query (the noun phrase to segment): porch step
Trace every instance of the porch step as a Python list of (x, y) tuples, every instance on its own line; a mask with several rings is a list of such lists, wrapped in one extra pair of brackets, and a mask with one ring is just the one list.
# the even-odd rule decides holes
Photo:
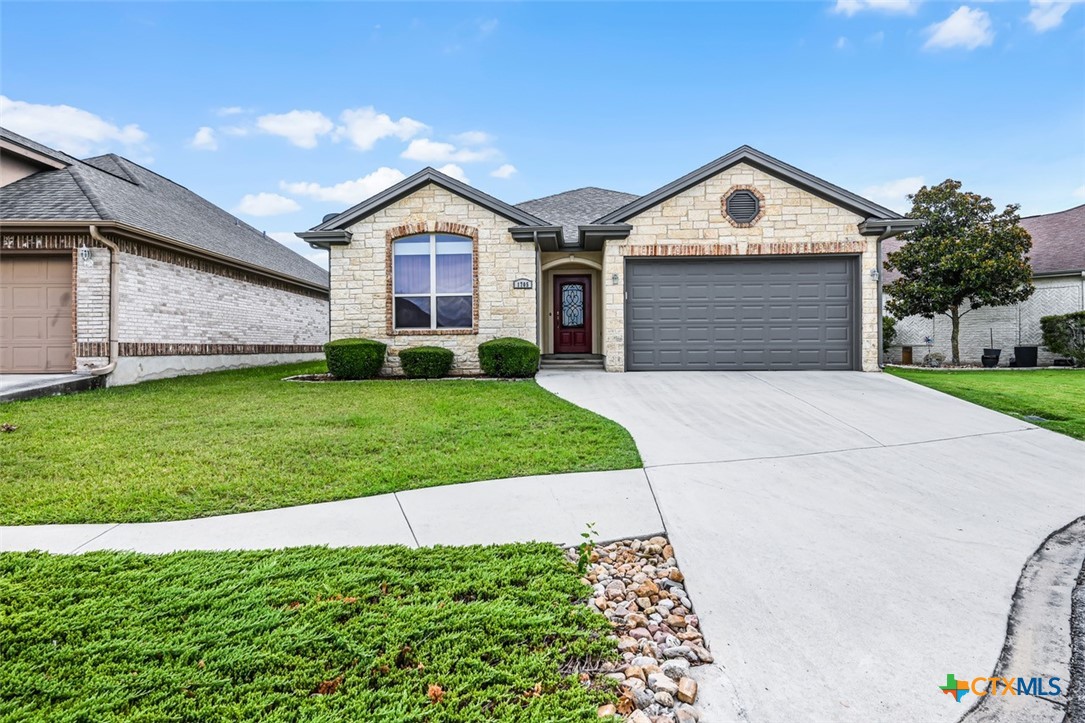
[(550, 355), (542, 355), (539, 368), (549, 370), (602, 370), (604, 366), (604, 355), (588, 354), (554, 354)]

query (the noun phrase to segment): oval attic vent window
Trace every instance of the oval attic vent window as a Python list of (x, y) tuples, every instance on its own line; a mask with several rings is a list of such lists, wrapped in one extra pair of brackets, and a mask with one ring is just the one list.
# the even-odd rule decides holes
[(729, 217), (737, 223), (750, 223), (755, 220), (760, 210), (759, 205), (759, 199), (749, 190), (735, 190), (726, 200), (726, 211)]

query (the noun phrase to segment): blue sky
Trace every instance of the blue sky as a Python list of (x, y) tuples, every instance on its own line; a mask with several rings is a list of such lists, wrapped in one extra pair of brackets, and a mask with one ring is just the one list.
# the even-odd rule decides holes
[(136, 159), (307, 253), (290, 235), (430, 164), (506, 201), (515, 202), (588, 185), (645, 193), (745, 143), (886, 205), (906, 211), (905, 193), (952, 176), (1000, 203), (1020, 202), (1024, 214), (1052, 212), (1085, 202), (1085, 4), (1073, 2), (915, 2), (911, 0), (830, 0), (826, 2), (653, 4), (497, 3), (162, 3), (2, 3), (0, 122), (18, 132), (81, 156), (110, 151)]

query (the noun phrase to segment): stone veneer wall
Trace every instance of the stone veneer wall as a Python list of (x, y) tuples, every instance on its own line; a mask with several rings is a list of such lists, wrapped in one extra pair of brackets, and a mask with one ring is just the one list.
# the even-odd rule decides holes
[[(878, 330), (877, 283), (870, 278), (870, 271), (877, 266), (876, 239), (859, 235), (858, 226), (863, 218), (747, 164), (739, 164), (629, 219), (633, 231), (625, 241), (607, 241), (603, 262), (604, 321), (603, 344), (607, 371), (623, 371), (625, 367), (624, 311), (625, 256), (737, 256), (791, 254), (846, 253), (860, 255), (860, 292), (862, 308), (860, 351), (863, 371), (878, 371)], [(723, 198), (736, 187), (751, 187), (764, 197), (761, 217), (747, 228), (730, 224), (723, 211)], [(616, 273), (619, 284), (608, 283)]]
[[(483, 341), (509, 335), (537, 343), (536, 296), (538, 283), (534, 245), (515, 241), (507, 231), (515, 223), (431, 183), (351, 226), (352, 240), (348, 246), (332, 246), (330, 257), (331, 287), (331, 339), (362, 337), (383, 341), (390, 347), (384, 374), (399, 373), (398, 352), (405, 348), (424, 345), (444, 346), (455, 352), (453, 375), (479, 372), (477, 345)], [(389, 280), (389, 241), (412, 233), (455, 232), (477, 236), (476, 271), (476, 330), (396, 331), (390, 327)], [(514, 279), (531, 278), (536, 289), (512, 289)]]
[[(1080, 274), (1072, 276), (1043, 277), (1032, 280), (1036, 290), (1032, 297), (1018, 305), (980, 308), (969, 312), (961, 319), (959, 348), (962, 364), (979, 365), (983, 348), (989, 347), (993, 331), (995, 347), (1001, 349), (1000, 366), (1007, 366), (1013, 353), (1013, 347), (1019, 344), (1040, 346), (1037, 363), (1042, 366), (1050, 365), (1056, 356), (1042, 346), (1041, 316), (1063, 314), (1085, 310), (1085, 279)], [(944, 353), (947, 363), (951, 358), (951, 323), (947, 317), (939, 315), (931, 319), (913, 315), (896, 323), (897, 334), (885, 360), (890, 363), (901, 363), (902, 346), (913, 346), (913, 363), (920, 365), (928, 352)], [(926, 343), (928, 336), (932, 342), (929, 348)]]

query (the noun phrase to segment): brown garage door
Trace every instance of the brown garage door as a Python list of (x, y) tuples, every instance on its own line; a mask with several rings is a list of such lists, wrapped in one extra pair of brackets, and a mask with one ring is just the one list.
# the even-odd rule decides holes
[(0, 258), (0, 372), (17, 373), (68, 372), (73, 370), (72, 327), (72, 264), (70, 256), (33, 255), (19, 256), (8, 254)]

